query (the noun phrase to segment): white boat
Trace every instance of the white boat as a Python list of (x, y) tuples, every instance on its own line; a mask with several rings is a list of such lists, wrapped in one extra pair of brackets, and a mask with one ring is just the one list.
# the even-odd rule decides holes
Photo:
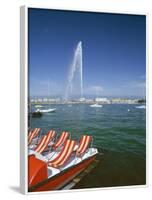
[(102, 107), (102, 105), (96, 103), (91, 105), (89, 106), (91, 107)]
[(46, 113), (55, 112), (56, 110), (56, 108), (51, 108), (49, 109), (38, 109), (34, 112)]
[(146, 109), (146, 105), (139, 105), (141, 106), (136, 106), (136, 108), (142, 109)]
[[(38, 109), (34, 112), (38, 113), (36, 112), (43, 113), (51, 113), (56, 111), (56, 108), (50, 108), (49, 109), (50, 105), (47, 105), (46, 109)], [(49, 91), (50, 89), (49, 90), (50, 86), (50, 83), (48, 79), (48, 99), (50, 95)], [(42, 107), (43, 107), (43, 106), (42, 105)]]
[(44, 106), (41, 105), (35, 105), (35, 108), (40, 108)]

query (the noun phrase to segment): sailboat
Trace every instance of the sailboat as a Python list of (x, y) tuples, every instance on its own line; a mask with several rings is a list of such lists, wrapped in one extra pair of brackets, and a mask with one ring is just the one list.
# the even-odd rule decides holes
[[(51, 113), (56, 111), (56, 108), (52, 108), (42, 109), (37, 108), (39, 109), (35, 109), (37, 110), (34, 112), (39, 113)], [(48, 80), (48, 82), (48, 96), (49, 98), (49, 94), (50, 84)]]
[(146, 92), (144, 87), (143, 89), (143, 98), (141, 100), (137, 100), (139, 101), (137, 102), (141, 104), (135, 107), (135, 108), (142, 109), (146, 109), (146, 97), (144, 98)]
[[(99, 108), (104, 107), (102, 105), (97, 103), (96, 101), (95, 103), (90, 105), (90, 107)], [(99, 91), (98, 92), (98, 87), (96, 87), (96, 97), (97, 95)]]

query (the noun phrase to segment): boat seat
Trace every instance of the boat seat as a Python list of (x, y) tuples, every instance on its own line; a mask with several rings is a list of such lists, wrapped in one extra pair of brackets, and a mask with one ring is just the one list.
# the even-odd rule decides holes
[(44, 152), (47, 148), (49, 144), (54, 138), (56, 134), (56, 132), (52, 130), (50, 130), (46, 135), (42, 136), (42, 138), (40, 140), (39, 144), (35, 147), (34, 151), (39, 152), (37, 153), (41, 153)]
[(70, 135), (69, 132), (63, 131), (65, 132), (62, 132), (58, 139), (56, 141), (52, 146), (52, 147), (54, 150), (62, 146), (66, 141)]
[(33, 139), (37, 137), (41, 129), (39, 128), (35, 128), (29, 132), (28, 137), (28, 145), (30, 145), (32, 143)]
[(76, 156), (78, 157), (82, 157), (87, 150), (89, 146), (90, 142), (91, 144), (92, 136), (86, 135), (85, 135), (81, 136), (76, 152)]
[(75, 144), (76, 146), (76, 141), (68, 139), (65, 143), (64, 147), (62, 149), (56, 158), (50, 161), (48, 161), (48, 166), (56, 168), (60, 168), (61, 166), (65, 165), (67, 161), (68, 161), (72, 154), (74, 150)]

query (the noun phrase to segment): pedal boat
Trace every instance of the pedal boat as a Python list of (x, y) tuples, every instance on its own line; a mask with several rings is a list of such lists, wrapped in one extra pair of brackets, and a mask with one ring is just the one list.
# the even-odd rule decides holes
[[(92, 138), (91, 136), (83, 135), (80, 140), (78, 144), (76, 144), (76, 141), (69, 139), (66, 141), (62, 149), (59, 151), (49, 152), (51, 153), (46, 156), (41, 155), (37, 152), (29, 154), (28, 159), (28, 191), (31, 192), (58, 190), (62, 189), (65, 186), (73, 179), (90, 165), (95, 159), (97, 154), (98, 154), (98, 150), (96, 148), (90, 147), (89, 146), (91, 142)], [(51, 159), (47, 159), (50, 157), (51, 155)]]

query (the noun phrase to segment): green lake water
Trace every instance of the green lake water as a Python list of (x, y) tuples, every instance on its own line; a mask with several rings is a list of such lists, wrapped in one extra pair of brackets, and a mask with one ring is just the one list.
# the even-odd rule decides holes
[(87, 134), (93, 136), (93, 146), (97, 147), (99, 151), (99, 155), (96, 157), (99, 161), (96, 167), (79, 182), (75, 187), (75, 188), (79, 189), (83, 188), (119, 186), (142, 185), (146, 184), (146, 109), (140, 109), (135, 107), (138, 105), (115, 105), (113, 104), (105, 105), (101, 108), (93, 108), (88, 105), (84, 104), (76, 104), (71, 106), (67, 105), (51, 105), (51, 108), (56, 108), (56, 112), (52, 113), (46, 113), (40, 118), (30, 118), (30, 124), (31, 128), (38, 127), (42, 128), (44, 135), (48, 130), (53, 129), (60, 133), (65, 130), (70, 132), (72, 138), (78, 140), (82, 134)]

